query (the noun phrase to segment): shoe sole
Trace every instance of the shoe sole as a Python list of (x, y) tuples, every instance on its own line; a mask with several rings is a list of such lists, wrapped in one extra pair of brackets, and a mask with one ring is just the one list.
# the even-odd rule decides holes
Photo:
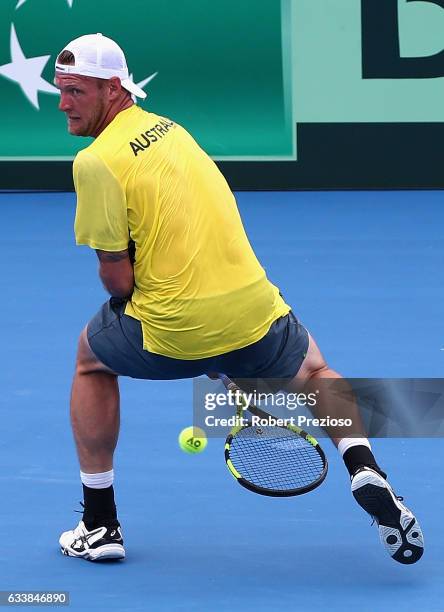
[(412, 513), (399, 504), (394, 496), (386, 486), (381, 486), (378, 476), (368, 473), (359, 478), (359, 473), (352, 482), (352, 492), (358, 504), (369, 514), (375, 518), (378, 524), (379, 534), (381, 542), (393, 559), (403, 564), (414, 564), (422, 557), (424, 549), (423, 535), (418, 523)]
[(91, 561), (117, 560), (125, 558), (125, 551), (122, 545), (118, 544), (109, 544), (98, 547), (97, 549), (90, 549), (80, 554), (68, 548), (61, 547), (61, 551), (63, 555), (67, 556), (80, 558)]

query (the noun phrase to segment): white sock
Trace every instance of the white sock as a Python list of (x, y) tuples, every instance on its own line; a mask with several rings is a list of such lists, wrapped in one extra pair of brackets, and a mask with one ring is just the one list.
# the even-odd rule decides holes
[(91, 474), (80, 471), (81, 482), (86, 486), (91, 488), (98, 489), (107, 488), (113, 485), (114, 479), (114, 469), (106, 472), (101, 473), (97, 473)]
[(343, 457), (346, 451), (350, 448), (354, 446), (367, 446), (371, 451), (371, 445), (367, 438), (344, 438), (340, 440), (338, 446), (338, 450), (342, 457)]

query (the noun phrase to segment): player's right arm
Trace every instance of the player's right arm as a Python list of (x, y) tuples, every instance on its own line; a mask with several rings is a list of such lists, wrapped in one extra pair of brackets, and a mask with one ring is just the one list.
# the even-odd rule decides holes
[(126, 250), (115, 252), (96, 250), (99, 261), (99, 274), (105, 289), (109, 292), (112, 297), (121, 298), (128, 298), (132, 295), (134, 288), (134, 272), (128, 251)]
[(127, 298), (132, 294), (134, 287), (134, 271), (128, 248), (130, 241), (127, 214), (126, 198), (122, 186), (102, 159), (86, 150), (78, 154), (74, 163), (74, 179), (77, 196), (77, 204), (75, 226), (76, 244), (87, 245), (96, 250), (99, 261), (99, 275), (106, 290), (114, 297)]

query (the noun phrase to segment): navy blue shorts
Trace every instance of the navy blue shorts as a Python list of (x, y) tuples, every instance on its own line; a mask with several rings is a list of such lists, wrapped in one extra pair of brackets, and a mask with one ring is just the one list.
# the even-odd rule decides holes
[[(137, 320), (124, 314), (126, 301), (115, 298), (111, 298), (90, 321), (87, 328), (87, 334), (90, 347), (100, 361), (119, 375), (140, 379), (165, 380), (192, 378), (215, 372), (223, 373), (240, 383), (240, 379), (291, 380), (297, 373), (307, 353), (309, 340), (307, 331), (291, 312), (275, 321), (262, 339), (248, 346), (218, 356), (194, 360), (182, 360), (159, 355), (143, 349), (143, 339), (141, 323)], [(280, 388), (284, 385), (274, 383), (273, 387)], [(246, 391), (248, 385), (244, 384), (242, 388)]]

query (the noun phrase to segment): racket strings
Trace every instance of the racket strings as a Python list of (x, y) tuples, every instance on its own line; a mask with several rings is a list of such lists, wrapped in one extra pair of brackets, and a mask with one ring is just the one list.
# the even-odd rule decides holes
[(229, 454), (232, 464), (242, 477), (254, 485), (272, 491), (285, 491), (302, 488), (310, 485), (321, 477), (324, 470), (324, 462), (315, 447), (296, 433), (281, 427), (259, 427), (249, 426), (240, 431), (232, 438)]

